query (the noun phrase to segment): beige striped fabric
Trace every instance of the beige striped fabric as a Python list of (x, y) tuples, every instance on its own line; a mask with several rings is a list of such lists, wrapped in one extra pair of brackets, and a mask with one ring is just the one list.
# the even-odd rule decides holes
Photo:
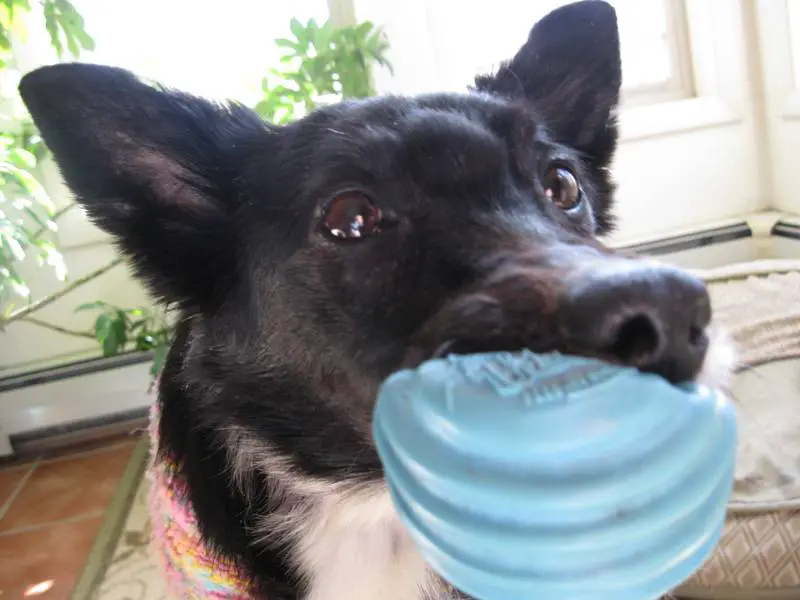
[(679, 598), (728, 600), (800, 600), (800, 261), (777, 260), (743, 264), (703, 273), (708, 282), (716, 317), (732, 335), (739, 350), (741, 365), (729, 392), (737, 408), (740, 437), (735, 485), (723, 538), (709, 561), (675, 593)]

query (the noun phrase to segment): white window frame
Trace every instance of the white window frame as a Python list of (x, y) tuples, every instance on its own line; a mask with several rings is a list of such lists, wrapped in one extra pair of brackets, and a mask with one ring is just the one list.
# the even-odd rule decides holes
[(689, 98), (695, 96), (695, 88), (692, 64), (685, 0), (661, 0), (667, 23), (667, 40), (670, 56), (670, 63), (672, 76), (666, 81), (659, 83), (627, 87), (623, 86), (622, 93), (623, 103), (627, 106), (638, 106), (650, 104), (657, 104)]
[(797, 0), (784, 0), (786, 15), (786, 22), (787, 26), (783, 29), (783, 33), (788, 36), (790, 60), (792, 71), (792, 88), (796, 90), (800, 89), (800, 69), (798, 63), (800, 63), (800, 39), (793, 39), (791, 32), (793, 16), (800, 21), (800, 2)]
[(766, 144), (764, 152), (765, 167), (770, 173), (770, 207), (779, 211), (795, 215), (800, 214), (800, 201), (797, 197), (797, 188), (800, 183), (800, 175), (796, 167), (796, 157), (800, 147), (800, 84), (796, 72), (795, 64), (800, 58), (795, 52), (798, 48), (793, 39), (799, 32), (792, 32), (791, 4), (797, 4), (797, 0), (754, 0), (752, 11), (760, 52), (759, 61), (762, 86), (759, 97), (766, 123)]
[[(622, 39), (623, 49), (623, 64), (622, 99), (625, 106), (636, 106), (668, 102), (692, 97), (695, 92), (685, 6), (685, 0), (655, 0), (657, 4), (652, 9), (661, 12), (665, 21), (667, 58), (670, 73), (668, 79), (659, 82), (628, 85), (625, 70), (625, 51), (630, 40)], [(475, 73), (489, 73), (495, 71), (500, 65), (495, 62), (487, 62), (476, 66), (471, 71)], [(560, 2), (542, 1), (540, 16), (545, 16), (550, 9), (558, 6)], [(448, 45), (439, 41), (432, 34), (435, 51), (444, 52)], [(618, 11), (624, 11), (624, 4), (642, 0), (625, 0), (615, 3), (611, 0), (612, 4), (616, 4)], [(430, 9), (440, 0), (427, 4)], [(572, 0), (558, 0), (565, 4)], [(535, 4), (537, 0), (525, 0)], [(438, 20), (441, 28), (441, 15)], [(625, 35), (624, 26), (621, 34)], [(503, 55), (503, 60), (510, 57)], [(434, 23), (438, 19), (433, 16)], [(533, 21), (527, 24), (533, 26)]]
[[(732, 35), (729, 27), (714, 27), (719, 17), (731, 21), (731, 0), (666, 0), (671, 6), (678, 39), (676, 47), (682, 49), (676, 64), (683, 66), (681, 71), (684, 91), (663, 96), (660, 102), (633, 101), (634, 95), (621, 108), (620, 117), (622, 142), (635, 141), (713, 127), (727, 126), (742, 121), (746, 100), (742, 98), (741, 74), (734, 69), (719, 68), (724, 58), (741, 55), (741, 35)], [(382, 0), (352, 0), (358, 20), (369, 19), (384, 27), (390, 42), (390, 55), (395, 67), (395, 77), (390, 77), (384, 70), (375, 74), (379, 91), (401, 94), (437, 89), (436, 41), (428, 22), (428, 5), (437, 0), (404, 0), (401, 4)]]
[[(767, 86), (767, 95), (771, 110), (782, 119), (789, 121), (800, 120), (800, 84), (795, 75), (795, 62), (800, 60), (800, 56), (795, 56), (789, 17), (789, 0), (757, 0), (758, 20), (763, 56), (762, 66)], [(788, 60), (780, 60), (781, 57), (788, 57)]]
[[(685, 0), (684, 4), (686, 41), (684, 45), (692, 74), (693, 93), (690, 97), (659, 103), (624, 107), (620, 117), (622, 142), (629, 142), (711, 128), (729, 126), (743, 121), (750, 107), (748, 92), (742, 85), (747, 67), (738, 60), (733, 68), (723, 65), (724, 57), (746, 56), (743, 46), (746, 36), (736, 29), (733, 15), (740, 7), (729, 4), (730, 0)], [(714, 27), (719, 18), (728, 20), (722, 26)], [(676, 3), (682, 0), (667, 0)]]

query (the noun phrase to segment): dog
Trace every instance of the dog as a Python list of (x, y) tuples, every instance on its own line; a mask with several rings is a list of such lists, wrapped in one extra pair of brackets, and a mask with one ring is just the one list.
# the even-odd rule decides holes
[[(70, 188), (96, 224), (110, 234), (154, 295), (174, 307), (180, 319), (162, 374), (154, 415), (153, 485), (170, 489), (170, 502), (153, 501), (153, 522), (164, 523), (156, 546), (174, 545), (164, 560), (181, 597), (287, 600), (450, 600), (467, 597), (437, 577), (419, 555), (392, 508), (370, 432), (376, 389), (390, 373), (446, 354), (510, 350), (558, 351), (600, 358), (658, 374), (672, 382), (692, 380), (718, 385), (732, 367), (730, 347), (713, 326), (709, 298), (702, 282), (682, 270), (613, 251), (599, 240), (612, 229), (614, 184), (610, 170), (617, 144), (621, 65), (616, 13), (605, 1), (589, 0), (560, 7), (538, 21), (516, 55), (462, 93), (377, 97), (325, 106), (284, 127), (265, 123), (245, 106), (215, 103), (144, 82), (125, 70), (84, 63), (42, 67), (21, 79), (20, 93)], [(200, 584), (185, 562), (204, 568)]]

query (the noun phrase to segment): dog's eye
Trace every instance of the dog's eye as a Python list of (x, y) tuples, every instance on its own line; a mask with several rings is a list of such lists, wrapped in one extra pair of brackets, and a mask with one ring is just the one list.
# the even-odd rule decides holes
[(547, 198), (551, 201), (559, 208), (566, 211), (572, 210), (579, 206), (583, 198), (582, 189), (575, 175), (569, 170), (560, 166), (553, 166), (548, 169), (545, 174), (543, 180), (543, 185)]
[(327, 206), (323, 215), (322, 223), (327, 233), (332, 236), (339, 239), (356, 239), (363, 238), (380, 231), (381, 219), (381, 212), (367, 195), (355, 191), (342, 192), (333, 198)]

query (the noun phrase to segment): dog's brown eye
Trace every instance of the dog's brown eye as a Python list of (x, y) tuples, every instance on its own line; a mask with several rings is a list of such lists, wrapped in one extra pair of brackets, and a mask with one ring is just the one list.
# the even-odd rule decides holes
[(322, 223), (328, 234), (339, 239), (356, 239), (363, 238), (380, 231), (381, 219), (381, 213), (369, 197), (356, 191), (349, 191), (337, 195), (328, 205), (323, 216)]
[(577, 179), (573, 173), (564, 167), (550, 167), (546, 172), (543, 181), (543, 185), (547, 198), (551, 201), (559, 208), (566, 211), (574, 209), (580, 204), (583, 198), (583, 193)]

